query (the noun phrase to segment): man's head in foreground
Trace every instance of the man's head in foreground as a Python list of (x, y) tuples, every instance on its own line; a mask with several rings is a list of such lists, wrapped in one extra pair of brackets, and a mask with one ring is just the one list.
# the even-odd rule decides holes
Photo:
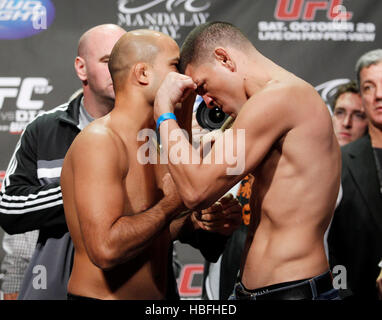
[(209, 108), (218, 107), (228, 114), (234, 116), (238, 113), (242, 105), (247, 101), (248, 97), (246, 90), (246, 71), (245, 64), (249, 61), (248, 57), (256, 52), (256, 50), (244, 34), (236, 27), (229, 23), (223, 22), (210, 22), (196, 27), (186, 38), (181, 48), (181, 58), (179, 66), (179, 71), (191, 77), (197, 85), (197, 93), (201, 95)]
[(129, 94), (142, 94), (149, 104), (153, 104), (157, 90), (167, 74), (172, 71), (177, 72), (177, 68), (179, 61), (179, 48), (175, 41), (169, 36), (157, 31), (141, 29), (128, 32), (117, 42), (113, 49), (110, 57), (109, 66), (110, 73), (112, 77), (115, 91), (118, 97), (118, 93)]

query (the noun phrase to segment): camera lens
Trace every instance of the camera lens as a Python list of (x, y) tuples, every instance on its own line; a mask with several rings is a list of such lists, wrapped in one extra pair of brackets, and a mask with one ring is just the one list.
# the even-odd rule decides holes
[(204, 101), (202, 101), (197, 109), (196, 118), (200, 126), (211, 131), (220, 128), (228, 117), (228, 115), (223, 112), (220, 108), (216, 107), (211, 109), (207, 108), (207, 107)]
[(215, 123), (219, 123), (224, 120), (225, 116), (225, 114), (222, 110), (217, 107), (213, 109), (208, 113), (209, 119), (211, 122)]

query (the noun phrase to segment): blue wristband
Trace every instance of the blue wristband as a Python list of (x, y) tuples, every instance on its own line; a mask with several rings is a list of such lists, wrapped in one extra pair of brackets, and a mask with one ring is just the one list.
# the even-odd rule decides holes
[(176, 117), (174, 113), (168, 112), (170, 113), (165, 113), (160, 116), (157, 120), (157, 132), (159, 129), (159, 127), (161, 123), (165, 121), (171, 119), (175, 119), (173, 120), (177, 121)]

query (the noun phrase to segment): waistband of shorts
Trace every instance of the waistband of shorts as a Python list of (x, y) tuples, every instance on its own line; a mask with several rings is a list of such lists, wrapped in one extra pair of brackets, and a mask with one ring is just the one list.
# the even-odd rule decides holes
[(235, 287), (235, 293), (238, 299), (273, 300), (299, 300), (308, 299), (310, 300), (332, 289), (333, 289), (333, 278), (331, 272), (328, 270), (322, 274), (311, 278), (281, 283), (264, 287), (253, 289), (255, 290), (248, 290), (243, 284), (240, 279)]
[(100, 300), (100, 299), (89, 297), (83, 296), (72, 294), (68, 292), (67, 295), (67, 300), (82, 300), (95, 301)]

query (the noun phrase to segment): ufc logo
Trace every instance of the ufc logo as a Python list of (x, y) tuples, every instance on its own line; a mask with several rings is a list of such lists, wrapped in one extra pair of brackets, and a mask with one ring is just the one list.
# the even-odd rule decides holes
[(180, 296), (194, 297), (201, 296), (202, 292), (202, 288), (200, 284), (198, 286), (194, 286), (193, 283), (194, 278), (195, 278), (197, 274), (202, 275), (203, 273), (204, 268), (203, 264), (189, 264), (184, 266), (180, 275), (179, 280), (179, 284), (178, 288)]
[(278, 0), (276, 7), (275, 14), (275, 18), (279, 20), (296, 20), (301, 19), (307, 21), (311, 21), (315, 19), (316, 14), (319, 10), (327, 12), (327, 19), (334, 21), (347, 21), (351, 19), (354, 13), (350, 12), (347, 12), (345, 6), (343, 6), (343, 0), (314, 1), (310, 0), (309, 1), (303, 0)]
[(0, 110), (2, 109), (4, 102), (5, 98), (17, 98), (16, 104), (17, 108), (22, 109), (36, 110), (42, 108), (44, 104), (44, 100), (32, 100), (32, 94), (47, 94), (52, 91), (53, 87), (48, 84), (48, 80), (46, 78), (38, 77), (28, 77), (23, 80), (19, 77), (0, 77)]

